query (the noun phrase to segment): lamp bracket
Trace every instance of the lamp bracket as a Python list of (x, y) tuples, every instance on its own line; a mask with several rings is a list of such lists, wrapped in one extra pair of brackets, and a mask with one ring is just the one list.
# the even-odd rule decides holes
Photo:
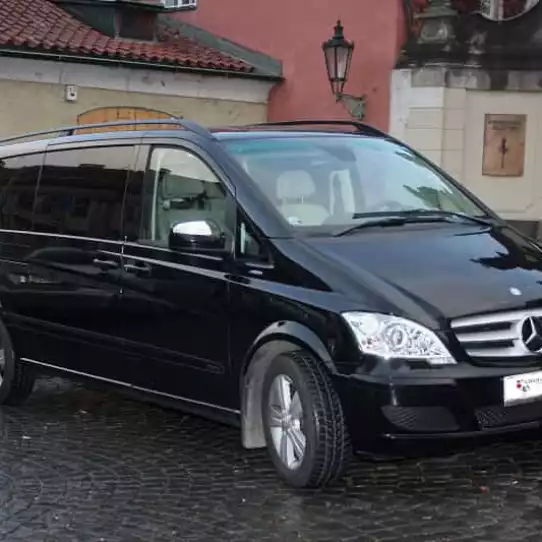
[(341, 101), (352, 117), (356, 119), (361, 121), (365, 117), (366, 107), (366, 95), (358, 96), (354, 96), (349, 94), (343, 93), (337, 93), (336, 98), (337, 102)]

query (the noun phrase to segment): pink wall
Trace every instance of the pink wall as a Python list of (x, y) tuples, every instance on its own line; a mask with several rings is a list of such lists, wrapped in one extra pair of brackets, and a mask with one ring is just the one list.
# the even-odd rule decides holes
[(344, 106), (335, 102), (328, 83), (321, 46), (322, 42), (331, 37), (336, 20), (340, 18), (345, 28), (345, 37), (356, 42), (349, 81), (344, 91), (354, 95), (367, 94), (367, 110), (366, 121), (384, 129), (388, 129), (389, 111), (389, 77), (397, 57), (398, 45), (402, 37), (402, 0), (284, 0), (199, 0), (198, 10), (178, 14), (181, 19), (245, 46), (268, 54), (282, 61), (285, 81), (272, 90), (269, 107), (269, 121), (297, 118), (350, 118)]

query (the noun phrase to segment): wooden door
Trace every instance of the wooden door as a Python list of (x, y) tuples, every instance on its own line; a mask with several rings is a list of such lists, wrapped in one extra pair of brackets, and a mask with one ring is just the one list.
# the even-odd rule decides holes
[[(111, 107), (99, 108), (88, 111), (78, 116), (77, 121), (78, 125), (96, 124), (100, 123), (122, 121), (140, 121), (148, 119), (175, 119), (176, 117), (167, 113), (160, 111), (143, 108), (137, 108), (131, 107), (119, 106), (117, 107)], [(124, 130), (129, 129), (130, 124), (111, 127), (107, 127), (85, 128), (77, 131), (77, 133), (88, 133), (104, 131)], [(164, 129), (171, 128), (171, 125), (163, 124), (143, 124), (141, 125), (134, 125), (133, 129), (139, 130), (158, 129)]]

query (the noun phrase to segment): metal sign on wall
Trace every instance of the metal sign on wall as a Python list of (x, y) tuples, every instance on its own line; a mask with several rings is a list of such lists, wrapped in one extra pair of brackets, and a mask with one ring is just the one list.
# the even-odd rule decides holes
[(526, 115), (518, 114), (485, 114), (485, 121), (483, 157), (483, 175), (490, 176), (513, 177), (519, 177), (524, 175), (526, 128)]

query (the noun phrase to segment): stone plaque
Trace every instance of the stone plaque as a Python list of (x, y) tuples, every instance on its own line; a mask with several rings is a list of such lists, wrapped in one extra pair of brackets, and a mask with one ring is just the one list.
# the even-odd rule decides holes
[(508, 114), (485, 114), (485, 121), (483, 159), (483, 175), (490, 176), (515, 177), (523, 176), (524, 171), (526, 128), (526, 115)]

